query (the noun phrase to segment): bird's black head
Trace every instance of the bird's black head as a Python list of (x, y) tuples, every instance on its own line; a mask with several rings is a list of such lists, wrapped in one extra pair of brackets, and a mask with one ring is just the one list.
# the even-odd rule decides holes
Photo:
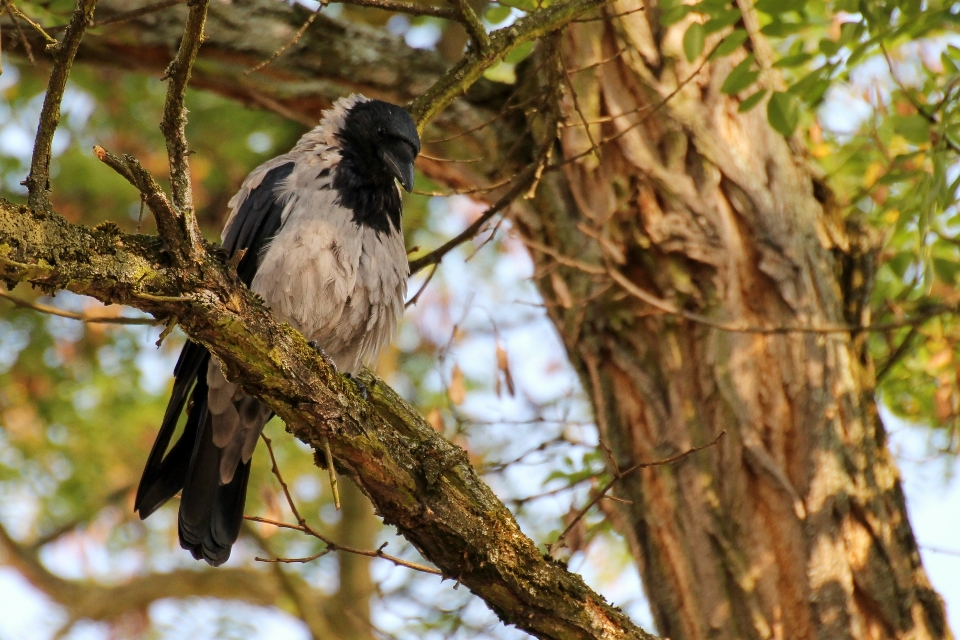
[(420, 150), (420, 142), (416, 127), (408, 112), (399, 106), (377, 100), (370, 100), (358, 103), (350, 109), (338, 136), (342, 143), (344, 153), (350, 155), (357, 164), (356, 169), (375, 183), (391, 182), (395, 177), (407, 191), (412, 190), (414, 179), (414, 160)]
[(408, 191), (412, 191), (414, 180), (414, 161), (420, 150), (420, 142), (416, 127), (410, 115), (401, 107), (378, 100), (370, 100), (357, 103), (349, 109), (337, 136), (341, 144), (341, 159), (334, 182), (342, 204), (352, 209), (357, 222), (386, 232), (388, 221), (399, 230), (401, 202), (394, 183), (395, 179)]

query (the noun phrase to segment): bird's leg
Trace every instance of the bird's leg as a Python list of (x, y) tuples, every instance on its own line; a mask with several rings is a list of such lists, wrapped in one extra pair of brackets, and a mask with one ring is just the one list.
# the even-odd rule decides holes
[(335, 373), (339, 373), (336, 363), (333, 360), (319, 344), (317, 341), (310, 340), (308, 344), (321, 358), (328, 366), (332, 368)]
[(348, 379), (353, 382), (362, 398), (365, 400), (369, 400), (369, 395), (367, 386), (360, 380), (349, 373), (342, 374)]

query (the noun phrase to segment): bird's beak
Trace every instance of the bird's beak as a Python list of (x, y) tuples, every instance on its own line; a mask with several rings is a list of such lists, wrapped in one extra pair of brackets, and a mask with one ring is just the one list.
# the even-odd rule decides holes
[(396, 179), (400, 182), (401, 186), (408, 192), (412, 191), (414, 184), (414, 165), (412, 161), (405, 161), (399, 160), (388, 151), (384, 151), (382, 155), (387, 166)]

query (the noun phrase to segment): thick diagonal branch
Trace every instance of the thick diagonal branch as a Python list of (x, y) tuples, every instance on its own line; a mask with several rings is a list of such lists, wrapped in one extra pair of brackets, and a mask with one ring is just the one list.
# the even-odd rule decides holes
[(481, 598), (508, 624), (514, 624), (540, 638), (651, 638), (561, 564), (545, 559), (534, 543), (522, 533), (510, 512), (478, 477), (463, 450), (444, 439), (388, 386), (367, 371), (361, 376), (370, 391), (371, 403), (363, 402), (352, 383), (346, 382), (321, 361), (298, 332), (275, 321), (258, 299), (205, 250), (194, 271), (172, 263), (159, 238), (125, 235), (110, 226), (94, 230), (71, 224), (55, 213), (37, 212), (0, 200), (0, 277), (10, 283), (27, 282), (50, 290), (66, 289), (110, 303), (128, 304), (158, 316), (175, 314), (190, 337), (208, 347), (224, 365), (227, 376), (264, 401), (283, 418), (292, 434), (319, 451), (328, 438), (340, 473), (349, 476), (371, 500), (384, 522), (391, 524), (448, 577), (460, 582)]

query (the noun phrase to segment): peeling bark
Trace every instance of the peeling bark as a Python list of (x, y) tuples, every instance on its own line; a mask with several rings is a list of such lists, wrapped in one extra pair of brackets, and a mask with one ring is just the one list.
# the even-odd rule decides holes
[[(860, 230), (844, 228), (819, 194), (824, 188), (795, 145), (770, 129), (762, 109), (737, 113), (738, 100), (718, 91), (728, 72), (745, 54), (712, 62), (664, 106), (657, 107), (701, 62), (687, 63), (680, 46), (685, 23), (661, 31), (653, 3), (617, 23), (571, 25), (565, 39), (566, 66), (576, 69), (624, 54), (575, 77), (573, 84), (583, 116), (591, 122), (626, 113), (606, 123), (564, 129), (563, 157), (579, 156), (596, 140), (621, 136), (548, 178), (540, 191), (535, 212), (520, 218), (521, 233), (554, 253), (534, 251), (540, 288), (594, 406), (602, 438), (611, 447), (621, 468), (676, 454), (728, 431), (720, 446), (674, 465), (647, 468), (616, 486), (616, 495), (632, 502), (611, 507), (640, 568), (660, 634), (676, 639), (823, 638), (950, 638), (942, 604), (926, 577), (907, 517), (899, 479), (873, 401), (874, 374), (856, 334), (794, 332), (780, 335), (724, 331), (663, 312), (615, 288), (598, 296), (608, 279), (556, 261), (556, 254), (603, 268), (615, 267), (645, 292), (702, 316), (756, 326), (821, 326), (864, 322), (851, 308), (844, 270), (861, 262)], [(620, 0), (610, 11), (622, 14), (640, 6), (639, 0)], [(580, 123), (571, 95), (563, 109)], [(554, 291), (557, 274), (569, 293)], [(564, 295), (577, 297), (576, 304), (563, 304)]]

